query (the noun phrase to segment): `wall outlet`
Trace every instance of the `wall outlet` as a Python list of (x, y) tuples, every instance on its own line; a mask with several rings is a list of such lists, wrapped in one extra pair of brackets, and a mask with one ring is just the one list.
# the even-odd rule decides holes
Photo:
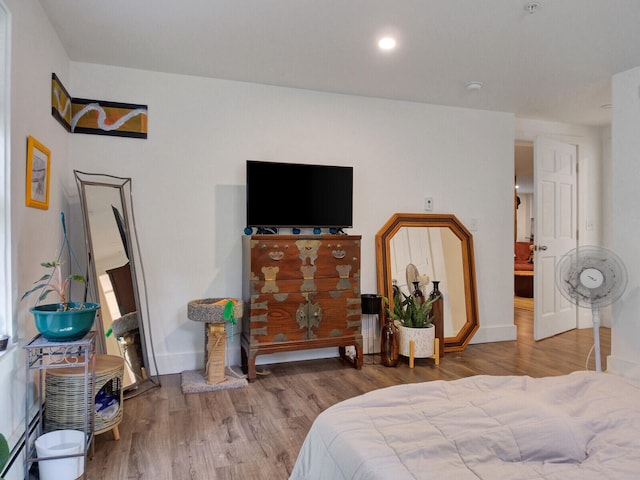
[(433, 211), (433, 198), (431, 197), (425, 197), (424, 200), (424, 210), (427, 211)]

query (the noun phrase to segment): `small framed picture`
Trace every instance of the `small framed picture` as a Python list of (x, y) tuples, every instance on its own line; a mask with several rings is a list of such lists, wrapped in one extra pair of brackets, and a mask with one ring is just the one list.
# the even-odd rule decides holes
[(50, 176), (50, 150), (30, 135), (28, 138), (27, 153), (26, 190), (26, 205), (31, 207), (43, 209), (48, 209), (49, 205), (49, 190)]

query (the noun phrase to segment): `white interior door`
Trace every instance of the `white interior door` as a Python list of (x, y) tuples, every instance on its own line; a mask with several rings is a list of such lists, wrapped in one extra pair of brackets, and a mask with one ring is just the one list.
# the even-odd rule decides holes
[(534, 339), (539, 340), (575, 328), (577, 324), (576, 306), (562, 297), (555, 284), (555, 268), (562, 255), (577, 246), (577, 146), (563, 143), (545, 137), (536, 137), (534, 144), (534, 200), (535, 204), (534, 213)]

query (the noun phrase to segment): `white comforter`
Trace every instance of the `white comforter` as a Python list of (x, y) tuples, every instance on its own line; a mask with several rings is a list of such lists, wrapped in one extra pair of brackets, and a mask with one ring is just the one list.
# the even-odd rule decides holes
[(569, 375), (536, 379), (524, 376), (476, 376), (453, 381), (436, 381), (395, 386), (374, 391), (336, 404), (319, 415), (312, 426), (301, 449), (290, 480), (338, 479), (455, 479), (510, 479), (588, 480), (640, 479), (640, 383), (608, 373), (577, 372)]

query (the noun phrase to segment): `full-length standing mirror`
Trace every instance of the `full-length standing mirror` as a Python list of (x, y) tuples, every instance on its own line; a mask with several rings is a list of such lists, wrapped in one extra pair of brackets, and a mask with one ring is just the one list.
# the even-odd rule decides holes
[[(379, 293), (391, 300), (394, 283), (404, 294), (411, 294), (414, 288), (411, 283), (426, 274), (431, 281), (438, 280), (444, 303), (443, 323), (444, 331), (444, 352), (463, 351), (479, 327), (474, 256), (472, 235), (453, 214), (421, 214), (397, 213), (392, 216), (376, 235), (377, 276)], [(428, 295), (430, 291), (422, 292)]]
[(143, 268), (135, 228), (132, 200), (131, 179), (102, 174), (88, 173), (75, 170), (74, 173), (79, 193), (85, 231), (88, 275), (88, 292), (101, 306), (95, 325), (98, 353), (121, 356), (125, 359), (124, 390), (129, 396), (144, 391), (143, 386), (159, 385), (159, 377), (150, 374), (153, 360), (153, 371), (157, 372), (150, 331), (147, 299)]

